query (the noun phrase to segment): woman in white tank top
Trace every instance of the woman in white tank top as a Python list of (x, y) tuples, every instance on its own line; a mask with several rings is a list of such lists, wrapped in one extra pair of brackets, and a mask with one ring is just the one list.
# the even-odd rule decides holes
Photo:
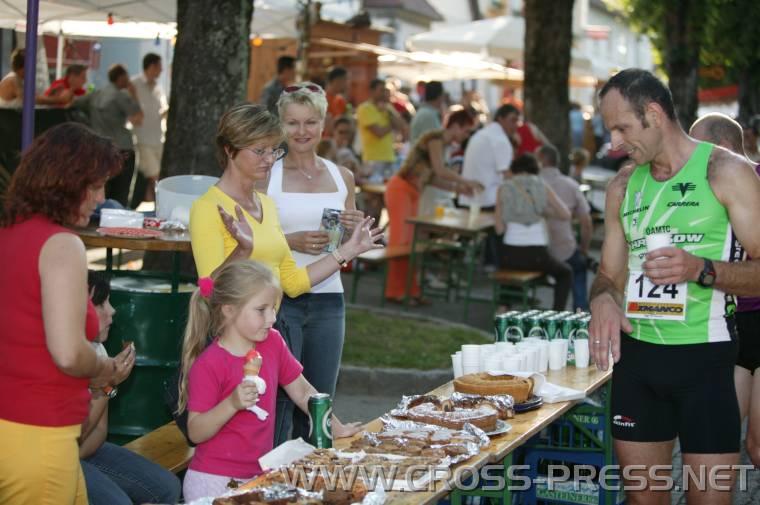
[[(307, 82), (286, 87), (278, 101), (278, 111), (288, 142), (288, 154), (273, 165), (266, 192), (276, 204), (281, 225), (298, 267), (313, 263), (329, 253), (323, 252), (328, 244), (328, 234), (319, 230), (324, 209), (340, 210), (340, 221), (349, 233), (363, 219), (363, 213), (356, 210), (353, 174), (345, 168), (317, 156), (316, 147), (321, 139), (327, 105), (326, 97), (322, 88), (312, 83)], [(345, 330), (345, 312), (341, 279), (339, 271), (312, 288), (310, 292), (295, 298), (283, 296), (279, 314), (287, 325), (292, 354), (304, 365), (303, 375), (320, 392), (334, 395), (340, 363)], [(308, 418), (295, 408), (293, 438), (308, 436)], [(287, 419), (293, 406), (278, 394), (278, 419), (281, 407)], [(277, 427), (275, 445), (285, 440), (288, 425)]]

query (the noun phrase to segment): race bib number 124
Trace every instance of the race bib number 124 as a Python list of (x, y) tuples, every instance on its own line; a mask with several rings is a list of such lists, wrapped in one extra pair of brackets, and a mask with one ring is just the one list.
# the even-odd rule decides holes
[(687, 283), (660, 285), (655, 285), (640, 271), (631, 271), (628, 277), (626, 303), (626, 316), (630, 318), (643, 319), (671, 320), (684, 321), (686, 317)]

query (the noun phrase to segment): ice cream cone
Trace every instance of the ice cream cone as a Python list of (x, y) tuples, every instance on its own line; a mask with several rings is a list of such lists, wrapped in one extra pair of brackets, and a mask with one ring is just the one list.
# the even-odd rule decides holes
[(243, 368), (244, 372), (244, 376), (256, 376), (259, 374), (262, 363), (262, 357), (255, 349), (251, 349), (246, 355), (245, 360), (246, 360)]

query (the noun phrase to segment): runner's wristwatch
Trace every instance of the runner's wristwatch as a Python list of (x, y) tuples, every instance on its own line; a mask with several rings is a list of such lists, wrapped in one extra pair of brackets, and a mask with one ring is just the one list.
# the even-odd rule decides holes
[(714, 285), (716, 278), (716, 273), (715, 268), (713, 262), (709, 259), (704, 258), (704, 265), (702, 270), (699, 275), (697, 282), (701, 287), (711, 287)]

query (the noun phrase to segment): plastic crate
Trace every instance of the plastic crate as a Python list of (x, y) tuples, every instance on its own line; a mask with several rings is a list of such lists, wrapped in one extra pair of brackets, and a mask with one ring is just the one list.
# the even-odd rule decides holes
[[(551, 504), (568, 504), (599, 505), (599, 486), (593, 483), (574, 481), (568, 481), (553, 484), (550, 490), (546, 476), (538, 476), (534, 481), (536, 492), (536, 505)], [(625, 503), (625, 495), (621, 492), (614, 497), (613, 503), (617, 505)]]

